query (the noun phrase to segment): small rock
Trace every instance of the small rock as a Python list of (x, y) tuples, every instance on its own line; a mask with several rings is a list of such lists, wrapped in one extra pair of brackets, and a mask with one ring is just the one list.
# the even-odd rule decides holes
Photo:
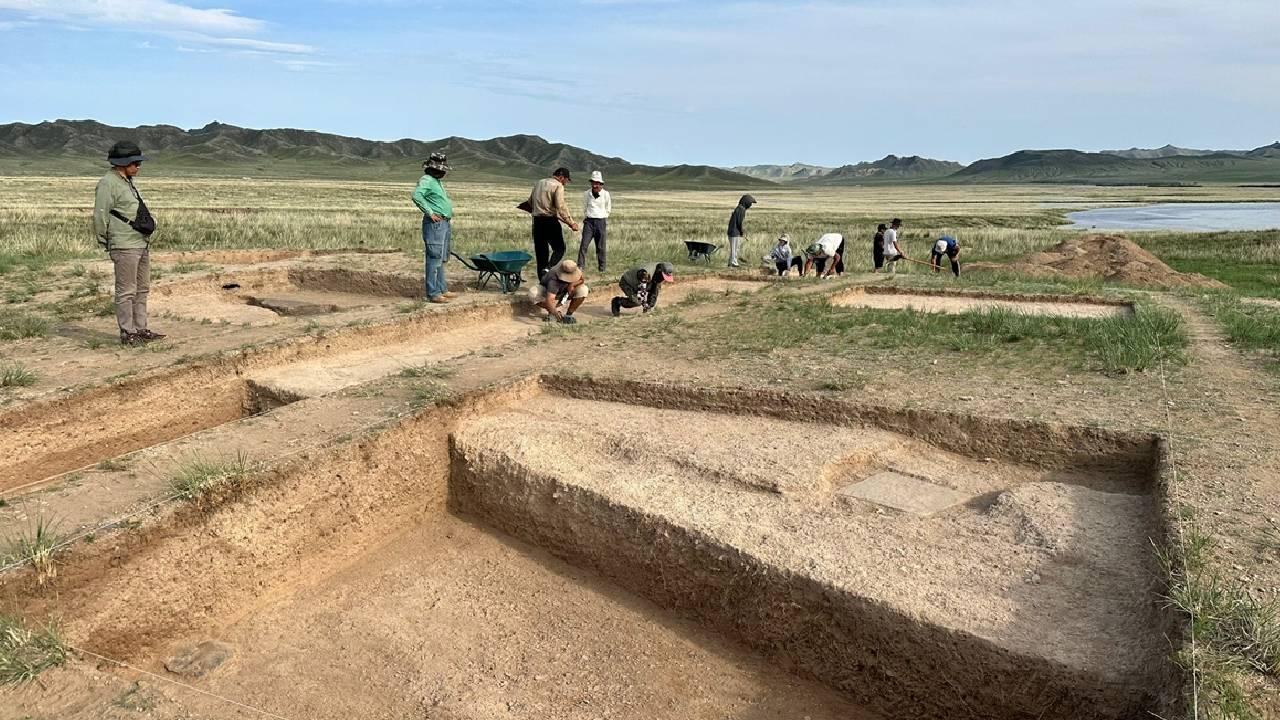
[(974, 400), (974, 396), (971, 396), (966, 395), (962, 396), (959, 396), (959, 400), (964, 401), (970, 401)]
[(199, 678), (214, 670), (231, 657), (233, 651), (230, 646), (212, 641), (206, 641), (180, 652), (165, 663), (166, 670), (181, 676), (192, 678)]

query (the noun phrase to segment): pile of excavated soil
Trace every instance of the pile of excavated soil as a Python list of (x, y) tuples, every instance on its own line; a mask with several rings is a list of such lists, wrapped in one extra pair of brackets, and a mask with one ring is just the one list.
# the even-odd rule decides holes
[(1084, 237), (1069, 239), (1043, 251), (1029, 255), (1003, 268), (1034, 276), (1098, 277), (1108, 281), (1132, 285), (1164, 287), (1192, 287), (1221, 288), (1226, 286), (1217, 280), (1195, 273), (1184, 273), (1174, 270), (1155, 256), (1124, 237), (1109, 235), (1089, 235)]

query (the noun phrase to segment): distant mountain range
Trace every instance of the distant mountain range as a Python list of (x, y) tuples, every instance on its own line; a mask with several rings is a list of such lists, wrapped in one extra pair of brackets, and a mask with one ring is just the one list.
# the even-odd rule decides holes
[(191, 131), (165, 125), (120, 128), (91, 121), (59, 120), (34, 124), (14, 123), (0, 126), (0, 174), (97, 174), (105, 169), (105, 150), (118, 139), (134, 139), (154, 161), (148, 174), (190, 176), (300, 177), (410, 181), (420, 174), (420, 161), (435, 151), (445, 151), (453, 168), (451, 177), (458, 180), (525, 181), (541, 177), (562, 164), (579, 174), (582, 185), (589, 170), (601, 170), (611, 186), (632, 187), (751, 189), (781, 183), (822, 185), (855, 185), (879, 183), (1015, 183), (1151, 184), (1209, 182), (1280, 182), (1280, 142), (1250, 150), (1204, 151), (1171, 146), (1090, 153), (1076, 150), (1021, 150), (1002, 157), (979, 160), (969, 165), (914, 156), (895, 156), (832, 168), (808, 164), (744, 166), (726, 169), (702, 165), (644, 166), (532, 135), (515, 135), (484, 140), (452, 137), (431, 141), (407, 139), (385, 142), (296, 129), (253, 130), (216, 122)]
[(1075, 150), (1022, 150), (1000, 158), (979, 160), (947, 177), (946, 182), (994, 183), (1051, 182), (1104, 184), (1109, 183), (1234, 182), (1280, 181), (1280, 142), (1248, 151), (1214, 152), (1201, 155), (1171, 154), (1149, 157), (1132, 157), (1106, 153), (1088, 153)]
[(960, 163), (928, 159), (917, 156), (900, 157), (891, 154), (875, 162), (865, 162), (833, 168), (806, 164), (738, 166), (729, 169), (735, 172), (757, 178), (780, 182), (811, 182), (817, 184), (861, 184), (875, 182), (896, 182), (935, 179), (949, 175), (964, 167)]
[(420, 162), (436, 151), (445, 152), (452, 168), (451, 177), (460, 180), (530, 180), (544, 176), (560, 165), (583, 174), (575, 179), (585, 186), (587, 172), (601, 169), (610, 185), (658, 186), (677, 188), (749, 188), (770, 183), (709, 165), (652, 166), (638, 165), (532, 135), (516, 135), (485, 140), (452, 137), (431, 141), (406, 139), (384, 142), (296, 129), (248, 129), (216, 122), (192, 131), (165, 125), (120, 128), (91, 121), (58, 120), (31, 125), (20, 123), (0, 125), (0, 174), (95, 174), (104, 170), (106, 149), (119, 139), (135, 140), (153, 161), (151, 173), (159, 175), (205, 175), (371, 179), (412, 179), (421, 175)]

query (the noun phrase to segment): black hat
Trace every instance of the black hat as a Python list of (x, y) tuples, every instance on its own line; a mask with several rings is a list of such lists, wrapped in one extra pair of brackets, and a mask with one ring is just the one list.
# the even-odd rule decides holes
[(147, 160), (139, 147), (136, 143), (128, 141), (118, 141), (109, 149), (107, 157), (111, 165), (120, 167)]
[(898, 225), (902, 224), (902, 223), (901, 219), (897, 218), (893, 218), (891, 222), (892, 225)]

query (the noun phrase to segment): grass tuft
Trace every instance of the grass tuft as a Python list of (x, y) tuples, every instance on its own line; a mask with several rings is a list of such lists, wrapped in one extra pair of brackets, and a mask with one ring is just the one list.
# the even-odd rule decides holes
[(51, 327), (51, 323), (47, 318), (30, 312), (14, 309), (0, 308), (0, 341), (9, 340), (16, 340), (33, 337), (43, 337), (47, 335)]
[(34, 629), (28, 627), (16, 618), (0, 614), (0, 685), (17, 685), (33, 681), (45, 670), (63, 665), (66, 660), (68, 650), (53, 624)]
[(36, 573), (37, 584), (42, 586), (56, 578), (57, 570), (55, 555), (61, 538), (56, 531), (56, 524), (43, 517), (38, 517), (29, 533), (23, 534), (11, 539), (4, 560), (4, 564), (19, 563), (32, 567)]
[(235, 487), (251, 473), (253, 467), (246, 454), (238, 451), (234, 458), (222, 459), (194, 458), (182, 464), (171, 481), (171, 487), (176, 497), (183, 500), (198, 500), (206, 498), (215, 492)]
[(0, 367), (0, 387), (28, 387), (35, 384), (37, 380), (37, 375), (20, 364), (14, 363), (6, 363)]

